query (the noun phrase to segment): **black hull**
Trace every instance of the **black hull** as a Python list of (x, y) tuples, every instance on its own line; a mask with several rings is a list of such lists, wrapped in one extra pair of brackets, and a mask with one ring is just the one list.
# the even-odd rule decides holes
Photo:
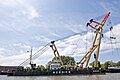
[(18, 71), (20, 72), (15, 72), (11, 74), (8, 74), (8, 76), (55, 76), (55, 75), (59, 76), (72, 75), (97, 75), (106, 74), (100, 70), (81, 70), (75, 71), (63, 70), (65, 71), (60, 70), (56, 70), (54, 71), (32, 71), (26, 72), (20, 71), (22, 72)]
[(110, 69), (106, 70), (106, 72), (111, 73), (120, 73), (120, 69)]
[(0, 72), (0, 75), (10, 75), (14, 73), (11, 72)]

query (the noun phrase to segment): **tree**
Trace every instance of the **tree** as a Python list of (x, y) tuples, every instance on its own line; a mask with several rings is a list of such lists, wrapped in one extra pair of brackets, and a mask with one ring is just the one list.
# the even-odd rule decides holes
[(48, 69), (50, 68), (50, 64), (52, 64), (52, 61), (49, 61), (46, 66), (47, 70)]
[(38, 65), (37, 68), (37, 70), (43, 71), (45, 68), (43, 65)]
[[(61, 59), (63, 63), (63, 65), (69, 65), (74, 66), (75, 65), (75, 61), (74, 57), (66, 56), (61, 56)], [(50, 61), (49, 60), (48, 65), (52, 64), (50, 63), (53, 63), (51, 62), (55, 60), (55, 56), (52, 60), (52, 61)]]
[[(101, 64), (101, 67), (105, 69), (108, 69), (108, 67), (115, 67), (120, 66), (120, 61), (119, 61), (116, 63), (111, 61), (107, 61), (103, 64)], [(89, 64), (93, 67), (94, 66), (93, 63), (93, 62)]]
[[(91, 68), (95, 68), (95, 61), (94, 61), (91, 63), (89, 64), (93, 67)], [(97, 66), (97, 68), (100, 68), (101, 66), (100, 61), (98, 61)]]
[(108, 67), (110, 64), (110, 62), (108, 61), (104, 63), (104, 69), (108, 69)]
[(75, 62), (74, 57), (66, 56), (61, 56), (61, 59), (63, 63), (63, 65), (69, 65), (74, 66), (75, 64)]
[(116, 66), (120, 66), (120, 62), (119, 60), (116, 64)]

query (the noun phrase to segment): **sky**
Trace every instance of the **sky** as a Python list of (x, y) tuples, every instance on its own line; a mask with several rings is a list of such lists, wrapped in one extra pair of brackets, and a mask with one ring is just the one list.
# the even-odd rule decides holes
[[(88, 50), (92, 42), (92, 38), (94, 33), (91, 32), (93, 31), (91, 28), (86, 28), (86, 24), (90, 19), (95, 18), (95, 19), (104, 17), (100, 15), (104, 15), (110, 11), (111, 15), (109, 19), (103, 29), (104, 38), (102, 38), (102, 40), (100, 54), (99, 60), (103, 63), (106, 61), (120, 61), (120, 41), (119, 43), (120, 37), (119, 31), (120, 29), (120, 14), (119, 16), (120, 10), (120, 1), (118, 0), (65, 0), (4, 0), (0, 0), (0, 65), (19, 65), (25, 60), (29, 57), (30, 53), (26, 52), (29, 51), (32, 46), (33, 50), (33, 54), (43, 47), (48, 43), (53, 40), (57, 40), (56, 43), (57, 46), (60, 54), (63, 55), (75, 57), (75, 61), (79, 61), (86, 52)], [(53, 53), (51, 49), (49, 49), (33, 62), (36, 63), (41, 64), (45, 64), (54, 57)], [(113, 45), (109, 44), (111, 43), (109, 38), (111, 33), (112, 35), (113, 35), (117, 38), (114, 40), (112, 40)], [(112, 33), (108, 29), (113, 25), (113, 29)], [(86, 29), (88, 29), (88, 32), (86, 33)], [(86, 37), (88, 41), (86, 43)], [(86, 49), (86, 44), (87, 46), (87, 50)], [(95, 59), (91, 59), (91, 61), (93, 60)]]

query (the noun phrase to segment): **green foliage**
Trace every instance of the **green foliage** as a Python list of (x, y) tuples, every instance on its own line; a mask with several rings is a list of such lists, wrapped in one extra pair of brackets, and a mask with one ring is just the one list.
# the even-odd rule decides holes
[(61, 56), (61, 59), (63, 63), (63, 65), (70, 65), (74, 66), (75, 64), (75, 62), (74, 57), (66, 56)]
[[(61, 59), (63, 63), (63, 65), (70, 65), (74, 66), (75, 64), (75, 62), (74, 57), (66, 56), (61, 56)], [(48, 63), (48, 65), (52, 63), (52, 61), (56, 58), (54, 57), (51, 62), (50, 60)]]
[(102, 67), (102, 68), (107, 69), (109, 68), (107, 67), (119, 67), (120, 65), (120, 61), (116, 62), (117, 63), (110, 61), (105, 62)]
[[(95, 61), (94, 61), (91, 63), (90, 64), (94, 70), (95, 66)], [(100, 61), (98, 61), (97, 66), (97, 68), (100, 68), (101, 66)]]
[(36, 69), (41, 71), (45, 69), (46, 68), (42, 65), (38, 65)]
[(108, 69), (108, 67), (110, 64), (110, 62), (108, 61), (104, 63), (104, 69)]
[(88, 65), (92, 66), (93, 69), (94, 67), (94, 61), (92, 62)]
[(120, 62), (119, 60), (116, 64), (116, 66), (120, 66)]
[[(104, 64), (100, 64), (100, 61), (98, 64), (99, 67), (106, 69), (108, 69), (108, 67), (119, 67), (120, 65), (120, 61), (116, 62), (116, 63), (111, 61), (106, 61)], [(94, 61), (91, 63), (89, 64), (93, 67), (91, 68), (94, 68)]]

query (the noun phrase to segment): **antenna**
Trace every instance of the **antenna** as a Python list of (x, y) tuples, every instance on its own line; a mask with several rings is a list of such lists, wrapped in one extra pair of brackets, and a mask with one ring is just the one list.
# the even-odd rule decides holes
[(31, 47), (30, 54), (30, 63), (29, 63), (31, 66), (32, 62), (32, 49)]

